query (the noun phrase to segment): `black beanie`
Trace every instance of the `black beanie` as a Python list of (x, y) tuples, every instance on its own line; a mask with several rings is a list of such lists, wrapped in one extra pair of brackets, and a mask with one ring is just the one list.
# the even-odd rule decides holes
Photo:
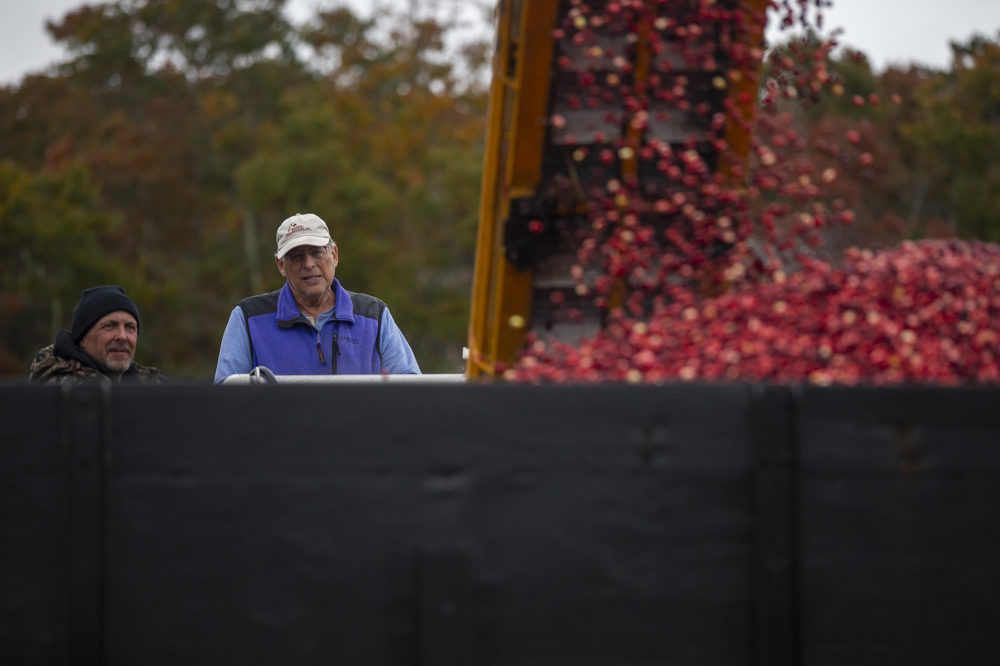
[(126, 311), (134, 316), (138, 327), (139, 317), (137, 308), (133, 301), (128, 297), (122, 287), (115, 285), (105, 285), (85, 289), (81, 294), (80, 301), (74, 309), (71, 336), (74, 343), (78, 343), (94, 325), (104, 316), (114, 311)]

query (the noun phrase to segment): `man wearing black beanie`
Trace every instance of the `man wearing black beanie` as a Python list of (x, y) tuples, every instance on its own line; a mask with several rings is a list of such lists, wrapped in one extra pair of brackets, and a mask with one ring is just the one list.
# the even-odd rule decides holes
[(66, 384), (106, 382), (160, 383), (164, 380), (158, 369), (137, 365), (134, 360), (139, 328), (139, 315), (136, 305), (126, 294), (122, 287), (115, 285), (105, 285), (85, 289), (73, 311), (72, 327), (69, 331), (62, 329), (58, 332), (54, 343), (39, 351), (30, 367), (29, 378), (32, 382)]

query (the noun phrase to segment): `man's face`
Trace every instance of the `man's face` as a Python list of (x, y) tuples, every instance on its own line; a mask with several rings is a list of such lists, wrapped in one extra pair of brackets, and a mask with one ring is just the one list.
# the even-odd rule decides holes
[(338, 261), (337, 246), (316, 246), (302, 245), (289, 250), (282, 259), (276, 259), (279, 271), (288, 281), (296, 300), (303, 302), (313, 302), (325, 298), (333, 281)]
[(123, 311), (115, 311), (104, 316), (84, 335), (79, 344), (84, 351), (109, 371), (120, 375), (129, 369), (134, 357), (138, 333), (138, 323), (130, 313)]

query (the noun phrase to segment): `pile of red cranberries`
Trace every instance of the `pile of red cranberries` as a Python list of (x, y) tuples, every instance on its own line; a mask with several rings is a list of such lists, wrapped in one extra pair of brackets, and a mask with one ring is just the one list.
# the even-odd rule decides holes
[(694, 290), (677, 290), (675, 299), (641, 319), (630, 318), (620, 311), (612, 312), (609, 324), (595, 337), (575, 345), (532, 338), (520, 361), (505, 374), (510, 379), (534, 382), (563, 382), (711, 380), (802, 382), (817, 384), (996, 383), (1000, 378), (1000, 245), (952, 240), (922, 240), (879, 251), (852, 249), (845, 252), (838, 266), (812, 259), (799, 269), (765, 282), (737, 286), (713, 298), (700, 298)]

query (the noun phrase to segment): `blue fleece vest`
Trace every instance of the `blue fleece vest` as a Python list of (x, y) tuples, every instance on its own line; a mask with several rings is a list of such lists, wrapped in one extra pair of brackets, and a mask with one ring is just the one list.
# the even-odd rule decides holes
[(335, 278), (331, 287), (337, 293), (334, 313), (319, 332), (301, 315), (287, 283), (278, 291), (250, 297), (238, 303), (246, 320), (254, 366), (265, 366), (277, 375), (334, 374), (377, 374), (381, 373), (380, 326), (385, 303), (369, 295), (346, 291)]

